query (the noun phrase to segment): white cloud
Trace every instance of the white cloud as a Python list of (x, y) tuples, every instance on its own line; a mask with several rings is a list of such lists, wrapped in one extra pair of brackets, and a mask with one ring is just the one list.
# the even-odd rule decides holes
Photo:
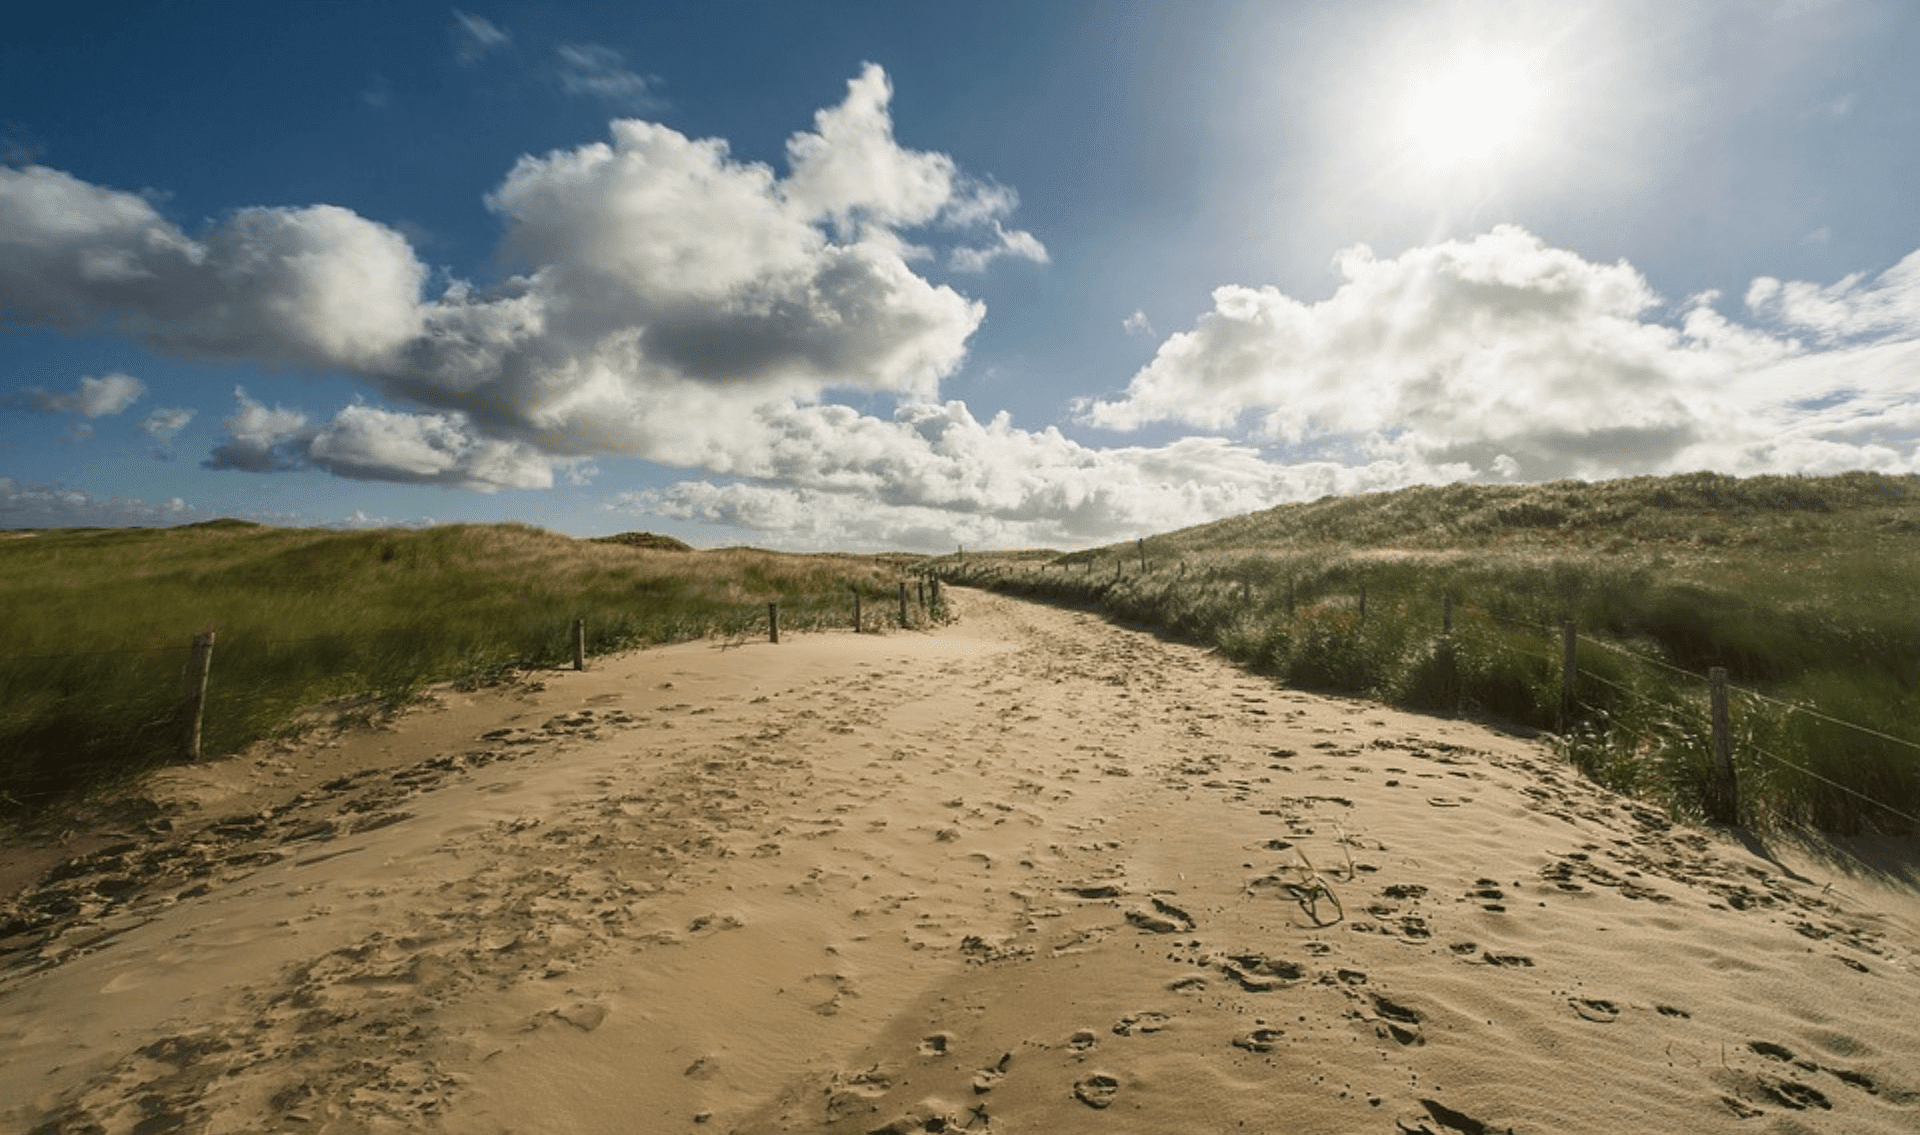
[[(870, 64), (849, 83), (847, 98), (789, 141), (789, 175), (731, 157), (727, 144), (636, 119), (612, 122), (609, 141), (521, 159), (486, 201), (505, 224), (502, 256), (520, 273), (485, 289), (455, 279), (435, 298), (422, 299), (427, 272), (400, 233), (334, 206), (242, 209), (199, 237), (182, 232), (142, 196), (89, 185), (55, 169), (0, 170), (0, 320), (37, 327), (128, 334), (161, 351), (349, 372), (421, 412), (350, 410), (325, 428), (244, 397), (209, 466), (264, 471), (313, 465), (347, 476), (494, 486), (529, 486), (596, 454), (619, 454), (721, 472), (751, 461), (733, 427), (765, 407), (808, 405), (838, 390), (929, 402), (963, 359), (984, 307), (914, 272), (908, 259), (933, 253), (910, 244), (902, 230), (925, 227), (951, 246), (986, 224), (996, 244), (960, 258), (1046, 258), (1038, 239), (1000, 224), (1018, 200), (1010, 188), (964, 175), (946, 154), (908, 150), (893, 139), (888, 77)], [(577, 45), (567, 54), (583, 82), (613, 65), (606, 53)], [(480, 44), (494, 43), (483, 21), (457, 13), (456, 25)]]
[(1137, 309), (1122, 321), (1123, 330), (1130, 335), (1141, 335), (1150, 337), (1155, 334), (1153, 327), (1143, 310)]
[(1043, 264), (1049, 263), (1050, 257), (1043, 244), (1029, 233), (1022, 230), (1007, 231), (997, 220), (991, 223), (998, 243), (981, 247), (958, 247), (951, 253), (949, 265), (954, 271), (982, 273), (995, 260), (1008, 256)]
[(213, 519), (214, 513), (190, 505), (177, 496), (160, 503), (134, 498), (105, 497), (57, 485), (35, 485), (0, 476), (0, 529), (17, 528), (167, 526)]
[(214, 449), (203, 464), (206, 468), (259, 472), (289, 471), (304, 465), (304, 451), (314, 432), (308, 428), (306, 414), (280, 407), (269, 408), (247, 394), (243, 388), (235, 387), (235, 395), (238, 405), (234, 413), (225, 419), (229, 437)]
[(1868, 337), (1908, 337), (1920, 335), (1920, 251), (1914, 252), (1866, 284), (1866, 273), (1856, 273), (1826, 287), (1804, 282), (1784, 282), (1768, 277), (1757, 278), (1748, 289), (1745, 303), (1757, 316), (1774, 320), (1786, 329), (1810, 333), (1823, 344), (1841, 343)]
[(189, 408), (154, 408), (141, 423), (141, 430), (163, 443), (170, 440), (194, 418), (197, 412)]
[(420, 289), (426, 273), (402, 235), (335, 206), (242, 209), (197, 241), (166, 220), (141, 196), (89, 185), (62, 172), (37, 166), (19, 170), (0, 168), (0, 320), (70, 331), (123, 332), (170, 353), (366, 371), (394, 361), (396, 351), (421, 331)]
[(145, 394), (146, 386), (139, 380), (118, 371), (106, 375), (81, 377), (77, 390), (70, 393), (58, 393), (37, 387), (27, 388), (5, 398), (5, 405), (42, 412), (77, 413), (93, 418), (121, 413)]
[[(1714, 294), (1682, 304), (1676, 326), (1653, 320), (1662, 301), (1628, 263), (1595, 264), (1507, 225), (1470, 240), (1450, 241), (1383, 260), (1358, 247), (1337, 259), (1344, 281), (1330, 298), (1310, 305), (1268, 287), (1221, 286), (1192, 330), (1171, 335), (1118, 399), (1083, 401), (1083, 421), (1118, 430), (1168, 420), (1221, 431), (1241, 426), (1305, 452), (1345, 450), (1536, 480), (1686, 469), (1775, 435), (1774, 407), (1850, 389), (1838, 416), (1865, 411), (1857, 396), (1868, 371), (1882, 396), (1910, 399), (1898, 378), (1870, 369), (1857, 349), (1807, 354), (1799, 341), (1731, 322), (1713, 309)], [(1871, 335), (1900, 339), (1920, 332), (1920, 253), (1866, 285), (1856, 276), (1828, 288), (1761, 280), (1747, 294), (1752, 309), (1832, 342)], [(1915, 438), (1901, 444), (1855, 452), (1870, 467), (1895, 468), (1915, 462)]]
[(1054, 431), (1017, 429), (1005, 414), (980, 422), (959, 402), (905, 407), (890, 422), (837, 406), (798, 406), (763, 410), (752, 422), (727, 473), (752, 483), (683, 482), (663, 491), (620, 495), (612, 508), (754, 529), (782, 547), (851, 546), (938, 549), (957, 541), (974, 545), (1079, 546), (1175, 528), (1302, 499), (1458, 477), (1462, 470), (1422, 467), (1391, 458), (1347, 466), (1328, 461), (1276, 464), (1251, 447), (1216, 438), (1187, 438), (1159, 447), (1091, 448)]
[(470, 15), (455, 8), (453, 12), (455, 20), (452, 30), (457, 60), (463, 65), (472, 65), (494, 51), (506, 47), (511, 41), (510, 35), (500, 27), (484, 17)]
[(207, 468), (256, 472), (282, 472), (311, 466), (348, 479), (439, 485), (490, 492), (503, 488), (551, 488), (555, 461), (526, 443), (477, 435), (464, 415), (456, 413), (402, 413), (359, 404), (347, 406), (323, 426), (311, 426), (304, 412), (266, 405), (236, 387), (237, 410), (224, 421), (229, 435), (203, 463)]
[(660, 81), (655, 77), (641, 75), (626, 68), (624, 56), (616, 49), (596, 44), (563, 44), (556, 49), (560, 60), (559, 78), (563, 90), (570, 95), (592, 97), (629, 110), (643, 109), (657, 104), (651, 89)]
[(304, 460), (333, 474), (354, 479), (440, 485), (490, 492), (502, 488), (543, 489), (553, 484), (553, 461), (524, 443), (475, 436), (464, 416), (453, 414), (406, 414), (355, 404), (344, 409), (304, 445)]

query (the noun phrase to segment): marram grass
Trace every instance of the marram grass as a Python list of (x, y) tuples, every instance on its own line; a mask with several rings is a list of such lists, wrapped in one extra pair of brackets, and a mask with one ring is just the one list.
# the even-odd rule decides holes
[(32, 811), (81, 791), (180, 757), (184, 733), (182, 709), (192, 636), (207, 629), (216, 633), (202, 737), (204, 755), (223, 755), (310, 718), (316, 706), (350, 704), (365, 712), (405, 703), (427, 682), (483, 680), (512, 668), (571, 664), (573, 620), (584, 618), (589, 655), (702, 637), (765, 635), (768, 603), (778, 602), (783, 633), (849, 624), (852, 588), (865, 593), (869, 620), (897, 621), (896, 589), (910, 558), (787, 555), (744, 549), (693, 553), (655, 539), (580, 541), (523, 525), (464, 525), (352, 533), (267, 528), (236, 521), (172, 529), (64, 530), (6, 534), (0, 541), (0, 604), (7, 636), (0, 644), (0, 811)]
[[(1422, 488), (1288, 506), (1159, 536), (1133, 542), (1065, 555), (949, 555), (927, 565), (950, 581), (1086, 605), (1208, 645), (1249, 666), (1304, 687), (1365, 694), (1414, 709), (1475, 712), (1551, 732), (1574, 763), (1606, 786), (1662, 800), (1678, 815), (1703, 815), (1714, 782), (1705, 673), (1724, 665), (1734, 684), (1730, 724), (1742, 820), (1758, 826), (1808, 826), (1833, 831), (1912, 830), (1920, 800), (1920, 478), (1856, 474), (1816, 478), (1692, 475), (1596, 483)], [(1560, 626), (1571, 620), (1579, 630), (1574, 705), (1563, 708)], [(1442, 634), (1447, 599), (1452, 599), (1452, 634)]]

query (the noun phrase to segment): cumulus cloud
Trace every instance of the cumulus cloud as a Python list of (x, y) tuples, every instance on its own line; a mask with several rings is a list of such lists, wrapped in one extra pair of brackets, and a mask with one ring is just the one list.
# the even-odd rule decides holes
[(11, 407), (51, 413), (77, 413), (93, 418), (121, 413), (145, 394), (146, 386), (139, 380), (118, 371), (106, 375), (81, 377), (76, 391), (63, 393), (50, 391), (39, 387), (30, 387), (8, 396), (4, 402)]
[(16, 323), (68, 331), (123, 332), (168, 353), (355, 370), (376, 369), (421, 330), (420, 289), (427, 273), (401, 234), (335, 206), (242, 209), (200, 240), (190, 238), (138, 195), (90, 185), (60, 171), (36, 166), (20, 170), (0, 168), (0, 318)]
[(305, 448), (313, 436), (304, 413), (279, 407), (270, 408), (247, 394), (243, 388), (235, 387), (237, 409), (224, 421), (229, 437), (216, 447), (202, 464), (206, 468), (258, 472), (289, 471), (303, 466)]
[(1145, 336), (1152, 337), (1155, 333), (1151, 323), (1143, 310), (1137, 309), (1122, 321), (1122, 328), (1129, 335)]
[[(1920, 332), (1920, 253), (1868, 283), (1853, 277), (1829, 288), (1758, 280), (1746, 298), (1754, 313), (1852, 349), (1808, 353), (1800, 340), (1731, 321), (1714, 309), (1717, 294), (1692, 297), (1670, 323), (1658, 321), (1664, 302), (1631, 264), (1590, 262), (1513, 226), (1502, 226), (1469, 240), (1448, 241), (1383, 260), (1361, 246), (1337, 258), (1343, 282), (1327, 300), (1307, 304), (1270, 287), (1223, 286), (1191, 330), (1171, 335), (1118, 399), (1082, 401), (1083, 422), (1120, 431), (1166, 421), (1219, 430), (1243, 428), (1301, 451), (1340, 449), (1529, 479), (1669, 471), (1726, 455), (1774, 434), (1780, 405), (1844, 390), (1842, 416), (1862, 409), (1863, 383), (1889, 397), (1905, 397), (1897, 379), (1868, 364), (1861, 341), (1894, 342)], [(1855, 453), (1880, 468), (1916, 462), (1914, 437), (1904, 447)]]
[[(244, 397), (208, 465), (267, 472), (311, 465), (351, 477), (524, 487), (598, 454), (618, 454), (723, 472), (752, 459), (729, 430), (760, 408), (814, 403), (837, 391), (929, 402), (962, 360), (985, 309), (953, 288), (924, 279), (909, 263), (925, 252), (904, 235), (921, 228), (973, 267), (1006, 255), (1045, 260), (1042, 244), (1001, 222), (1018, 203), (1012, 189), (963, 173), (948, 155), (905, 148), (893, 138), (888, 77), (870, 64), (849, 82), (846, 98), (788, 141), (788, 173), (734, 158), (723, 140), (690, 138), (659, 124), (631, 118), (611, 123), (608, 141), (522, 158), (485, 200), (504, 225), (502, 259), (516, 274), (483, 288), (454, 279), (434, 298), (421, 293), (429, 274), (399, 232), (330, 205), (241, 209), (201, 235), (183, 232), (141, 195), (90, 185), (53, 169), (0, 170), (0, 320), (37, 327), (126, 334), (162, 351), (349, 373), (419, 412), (350, 410), (325, 427)], [(566, 57), (582, 83), (611, 75), (612, 57), (577, 45)], [(482, 45), (488, 25), (468, 17), (455, 24)]]
[(754, 443), (728, 471), (744, 481), (684, 481), (667, 489), (620, 495), (611, 508), (753, 529), (780, 546), (799, 548), (848, 547), (939, 549), (955, 543), (1080, 546), (1179, 527), (1335, 492), (1355, 492), (1459, 476), (1459, 469), (1421, 468), (1392, 458), (1349, 465), (1326, 461), (1285, 464), (1266, 459), (1258, 449), (1217, 438), (1187, 438), (1157, 447), (1090, 448), (1053, 430), (1029, 431), (1015, 427), (1005, 413), (981, 422), (960, 401), (904, 407), (889, 421), (837, 406), (798, 406), (764, 410), (750, 423)]
[(225, 421), (227, 436), (202, 464), (207, 468), (251, 472), (280, 472), (312, 467), (349, 479), (437, 485), (490, 492), (503, 488), (546, 488), (552, 485), (555, 462), (528, 444), (478, 435), (464, 416), (456, 413), (403, 413), (360, 404), (344, 407), (330, 422), (314, 427), (304, 412), (265, 404), (236, 387), (236, 409)]
[(356, 404), (345, 408), (306, 442), (304, 460), (335, 475), (354, 479), (438, 485), (490, 492), (502, 488), (549, 488), (553, 482), (553, 461), (526, 443), (476, 436), (463, 416), (452, 414), (408, 414)]

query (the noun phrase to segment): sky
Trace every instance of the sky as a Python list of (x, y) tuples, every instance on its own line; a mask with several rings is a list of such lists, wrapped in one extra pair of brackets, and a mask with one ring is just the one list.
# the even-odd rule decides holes
[(1713, 470), (1730, 473), (1920, 472), (1920, 74), (1920, 6), (1901, 0), (1610, 2), (769, 3), (77, 3), (16, 10), (0, 43), (0, 528), (180, 523), (230, 516), (283, 525), (356, 527), (515, 520), (578, 536), (649, 529), (695, 544), (849, 551), (1100, 545), (1302, 500), (1425, 484), (1526, 483)]

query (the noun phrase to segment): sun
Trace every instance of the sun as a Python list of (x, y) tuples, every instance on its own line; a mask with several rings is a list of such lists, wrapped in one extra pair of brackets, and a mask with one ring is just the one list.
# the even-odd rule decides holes
[(1531, 144), (1542, 97), (1542, 85), (1517, 58), (1472, 52), (1413, 77), (1402, 94), (1400, 125), (1406, 150), (1430, 173), (1488, 173), (1517, 156)]

